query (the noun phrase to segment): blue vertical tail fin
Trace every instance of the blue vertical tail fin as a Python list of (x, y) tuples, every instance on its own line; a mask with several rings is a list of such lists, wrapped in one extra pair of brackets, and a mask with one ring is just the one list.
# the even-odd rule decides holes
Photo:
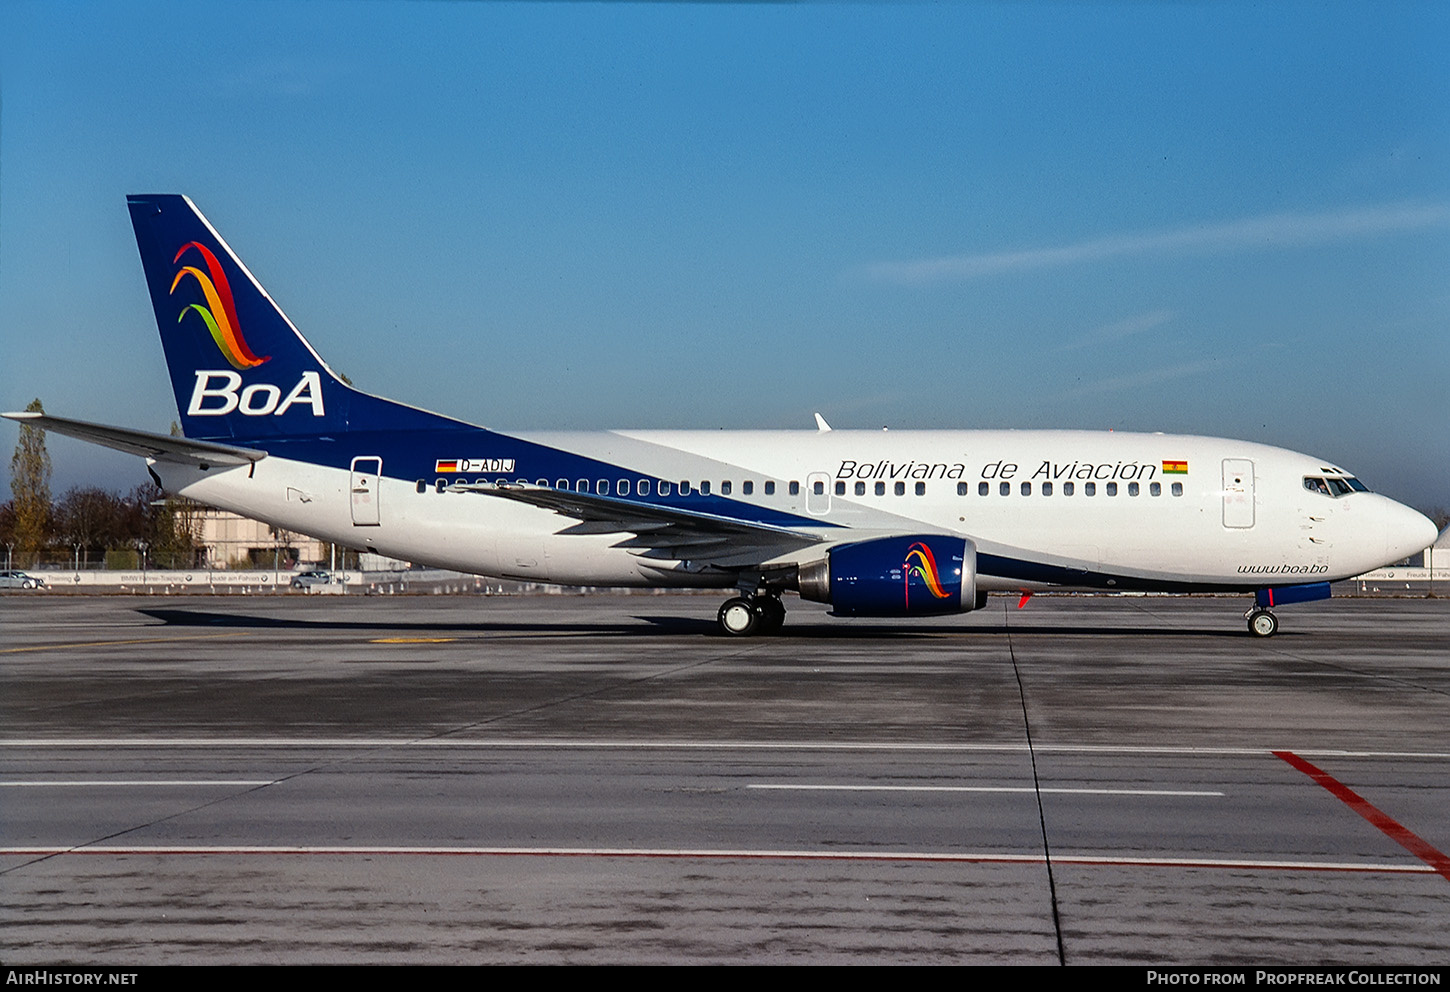
[(189, 199), (180, 195), (129, 195), (128, 204), (185, 435), (189, 437), (246, 441), (367, 430), (460, 426), (457, 422), (353, 389), (334, 374)]

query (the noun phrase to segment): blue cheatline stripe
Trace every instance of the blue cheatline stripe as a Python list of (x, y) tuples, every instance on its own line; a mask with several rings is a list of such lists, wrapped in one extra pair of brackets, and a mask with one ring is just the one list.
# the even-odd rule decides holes
[[(647, 481), (652, 494), (657, 494), (661, 481), (677, 488), (681, 478), (664, 478), (627, 469), (608, 462), (482, 428), (460, 426), (456, 429), (419, 431), (357, 431), (325, 436), (306, 436), (231, 443), (264, 449), (272, 456), (348, 471), (355, 457), (380, 456), (385, 477), (411, 483), (418, 479), (428, 480), (512, 482), (522, 479), (530, 483), (543, 479), (550, 485), (563, 478), (572, 486), (580, 479), (607, 481), (613, 498), (618, 481), (627, 481), (631, 496), (614, 498), (647, 506), (696, 511), (750, 524), (784, 527), (805, 527), (815, 530), (836, 528), (840, 525), (817, 517), (808, 517), (716, 494), (679, 496), (677, 489), (669, 496), (637, 496), (639, 481)], [(507, 473), (437, 473), (437, 461), (458, 458), (512, 459), (516, 470)], [(788, 480), (770, 480), (784, 486)], [(700, 477), (688, 480), (697, 485)], [(761, 475), (757, 484), (768, 480)]]

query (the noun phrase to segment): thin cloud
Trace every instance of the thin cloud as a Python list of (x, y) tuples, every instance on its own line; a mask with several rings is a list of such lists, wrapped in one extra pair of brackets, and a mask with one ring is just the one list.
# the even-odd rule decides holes
[(1067, 390), (1060, 394), (1064, 398), (1069, 398), (1111, 392), (1157, 384), (1225, 368), (1234, 363), (1224, 363), (1214, 358), (1195, 362), (1143, 371), (1126, 375), (1110, 377), (1088, 383), (1074, 389)]
[(1302, 246), (1450, 224), (1450, 204), (1390, 204), (1328, 213), (1277, 213), (1222, 223), (1151, 232), (1137, 232), (1095, 239), (1058, 247), (878, 263), (866, 267), (867, 274), (881, 281), (910, 284), (972, 279), (1036, 269), (1102, 261), (1126, 256), (1147, 254), (1204, 253)]
[(1059, 347), (1057, 351), (1071, 351), (1116, 342), (1152, 330), (1172, 320), (1176, 315), (1174, 311), (1164, 309), (1149, 312), (1095, 328)]

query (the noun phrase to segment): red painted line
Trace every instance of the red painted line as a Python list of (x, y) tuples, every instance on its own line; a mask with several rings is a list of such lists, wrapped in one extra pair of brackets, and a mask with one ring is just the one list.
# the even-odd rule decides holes
[(1330, 775), (1292, 752), (1286, 751), (1273, 751), (1274, 755), (1310, 777), (1318, 784), (1343, 802), (1390, 838), (1430, 866), (1437, 873), (1450, 881), (1450, 857), (1436, 848)]

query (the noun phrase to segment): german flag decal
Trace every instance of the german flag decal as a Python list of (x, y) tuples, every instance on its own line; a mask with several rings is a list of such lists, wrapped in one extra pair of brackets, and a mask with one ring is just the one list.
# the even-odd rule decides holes
[(1164, 474), (1187, 474), (1188, 470), (1188, 465), (1187, 461), (1168, 461), (1166, 460), (1162, 462), (1162, 470)]

